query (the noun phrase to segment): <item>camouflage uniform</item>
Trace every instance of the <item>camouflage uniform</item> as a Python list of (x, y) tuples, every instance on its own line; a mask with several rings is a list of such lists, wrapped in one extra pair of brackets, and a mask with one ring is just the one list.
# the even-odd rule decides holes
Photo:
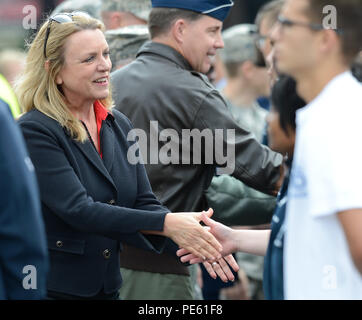
[(82, 11), (86, 12), (92, 16), (93, 17), (99, 19), (101, 18), (100, 13), (101, 4), (101, 0), (68, 0), (64, 1), (55, 8), (51, 15), (54, 15), (59, 13), (77, 11)]
[(256, 63), (258, 55), (258, 50), (255, 43), (257, 35), (258, 30), (256, 25), (250, 24), (240, 24), (229, 28), (223, 31), (222, 35), (224, 43), (224, 48), (219, 51), (221, 58), (224, 63), (241, 63), (248, 60)]
[(112, 71), (113, 71), (129, 63), (136, 58), (136, 55), (139, 49), (149, 38), (149, 34), (147, 25), (134, 25), (130, 26), (106, 31), (105, 35), (110, 49), (110, 58), (112, 62)]
[(123, 12), (129, 12), (133, 14), (137, 17), (147, 22), (149, 17), (150, 12), (152, 8), (151, 4), (151, 0), (102, 0), (101, 12), (112, 12), (116, 11)]
[(146, 24), (134, 25), (120, 28), (113, 30), (107, 30), (105, 34), (110, 50), (110, 56), (112, 63), (112, 72), (127, 64), (136, 58), (136, 54), (139, 49), (149, 38), (148, 28), (146, 23), (148, 20), (149, 15), (152, 8), (150, 0), (139, 0), (135, 1), (123, 0), (102, 0), (101, 12), (127, 12), (131, 13), (138, 18), (144, 20)]

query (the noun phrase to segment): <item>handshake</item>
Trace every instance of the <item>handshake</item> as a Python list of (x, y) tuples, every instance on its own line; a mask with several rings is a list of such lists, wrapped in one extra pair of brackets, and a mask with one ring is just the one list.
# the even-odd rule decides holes
[[(177, 251), (177, 254), (180, 258), (181, 262), (193, 264), (202, 263), (212, 278), (216, 279), (218, 275), (223, 282), (234, 281), (234, 276), (230, 268), (236, 272), (240, 269), (231, 253), (238, 251), (237, 241), (235, 241), (234, 230), (222, 224), (215, 221), (210, 218), (213, 213), (213, 209), (199, 213), (192, 213), (194, 219), (198, 220), (199, 223), (201, 221), (207, 226), (203, 227), (200, 224), (200, 229), (195, 231), (194, 235), (190, 235), (190, 232), (184, 232), (183, 227), (179, 229), (179, 234), (174, 230), (168, 230), (171, 238), (182, 248)], [(184, 213), (179, 214), (175, 213), (170, 215), (178, 215), (182, 216), (182, 224), (184, 224)], [(165, 221), (165, 226), (172, 225)]]

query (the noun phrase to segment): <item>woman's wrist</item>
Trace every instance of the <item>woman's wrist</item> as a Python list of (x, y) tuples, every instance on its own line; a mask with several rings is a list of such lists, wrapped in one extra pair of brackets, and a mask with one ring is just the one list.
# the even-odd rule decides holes
[(173, 214), (170, 212), (165, 215), (163, 230), (161, 234), (167, 237), (169, 237), (171, 236), (170, 231), (170, 224), (172, 224)]

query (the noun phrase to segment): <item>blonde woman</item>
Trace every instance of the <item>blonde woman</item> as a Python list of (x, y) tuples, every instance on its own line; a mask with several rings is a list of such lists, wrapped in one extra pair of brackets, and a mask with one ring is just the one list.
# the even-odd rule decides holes
[(43, 24), (30, 46), (23, 76), (17, 88), (20, 103), (25, 113), (19, 120), (38, 179), (50, 258), (50, 270), (47, 287), (49, 298), (74, 299), (117, 299), (121, 281), (119, 258), (120, 242), (151, 250), (162, 251), (167, 236), (200, 257), (211, 259), (220, 258), (221, 246), (213, 236), (199, 224), (201, 213), (170, 213), (153, 195), (143, 164), (131, 165), (127, 158), (127, 151), (131, 144), (127, 139), (127, 134), (132, 128), (130, 121), (118, 111), (111, 109), (112, 101), (109, 82), (111, 66), (108, 46), (103, 33), (104, 28), (101, 22), (84, 13), (74, 12), (54, 15)]

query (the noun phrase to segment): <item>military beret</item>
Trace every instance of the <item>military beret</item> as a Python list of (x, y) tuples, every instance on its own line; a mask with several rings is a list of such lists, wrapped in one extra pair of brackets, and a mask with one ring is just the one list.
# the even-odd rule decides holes
[(226, 18), (231, 8), (234, 4), (232, 0), (152, 0), (152, 7), (155, 8), (161, 7), (164, 8), (175, 8), (193, 11), (210, 16), (223, 22)]

